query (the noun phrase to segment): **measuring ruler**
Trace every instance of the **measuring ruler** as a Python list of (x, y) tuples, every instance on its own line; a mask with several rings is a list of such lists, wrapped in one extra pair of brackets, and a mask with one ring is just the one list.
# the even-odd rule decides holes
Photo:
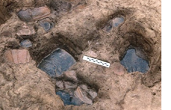
[(87, 60), (86, 61), (94, 63), (98, 65), (104, 66), (109, 68), (110, 67), (110, 63), (99, 60), (91, 57), (85, 56), (83, 56), (83, 60)]

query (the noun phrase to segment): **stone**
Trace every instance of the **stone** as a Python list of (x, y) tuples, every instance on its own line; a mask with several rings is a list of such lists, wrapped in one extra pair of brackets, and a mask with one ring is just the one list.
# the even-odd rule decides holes
[(18, 18), (19, 16), (20, 20), (27, 22), (28, 22), (32, 21), (32, 17), (30, 13), (31, 13), (31, 9), (26, 9), (28, 10), (22, 10), (18, 12)]
[(79, 86), (81, 89), (90, 95), (92, 100), (97, 96), (97, 92), (96, 92), (92, 89), (88, 88), (88, 86), (84, 84), (83, 84)]
[(40, 19), (45, 18), (50, 15), (51, 12), (50, 9), (46, 6), (43, 7), (35, 8), (32, 10), (32, 16), (33, 20), (37, 20)]
[(15, 33), (19, 36), (27, 36), (36, 34), (35, 30), (33, 26), (21, 26), (23, 27), (19, 27), (17, 30), (17, 33)]
[(52, 29), (54, 25), (53, 22), (49, 21), (51, 20), (43, 19), (45, 20), (41, 20), (38, 22), (41, 27), (43, 27), (43, 29), (47, 32), (51, 29)]
[(87, 85), (83, 84), (82, 84), (78, 87), (82, 87), (80, 88), (84, 90), (84, 91), (88, 91), (88, 89)]
[(70, 67), (76, 63), (75, 59), (67, 52), (65, 50), (57, 48), (56, 50), (55, 50), (50, 54), (43, 59), (40, 63), (39, 65), (38, 63), (38, 68), (42, 70), (48, 74), (52, 77), (58, 77), (62, 75), (63, 73), (63, 72), (67, 71)]
[(21, 41), (20, 45), (25, 48), (33, 47), (32, 46), (32, 42), (28, 39)]
[(27, 63), (31, 61), (31, 58), (28, 50), (24, 49), (14, 49), (12, 50), (7, 50), (4, 54), (6, 61), (17, 64), (23, 64)]
[(68, 79), (70, 79), (76, 82), (78, 79), (77, 80), (76, 72), (73, 70), (69, 71), (64, 72), (64, 77)]
[(92, 100), (97, 97), (97, 92), (93, 91), (95, 90), (90, 89), (88, 92), (89, 95), (91, 96)]
[(64, 82), (65, 88), (66, 89), (73, 89), (77, 88), (77, 84), (75, 84), (71, 82), (66, 81)]
[(63, 81), (56, 81), (56, 87), (62, 90), (64, 89), (64, 85)]
[(117, 17), (112, 20), (113, 27), (117, 27), (124, 22), (124, 18), (122, 17)]
[(87, 104), (92, 105), (92, 100), (87, 97), (86, 94), (87, 93), (84, 93), (80, 87), (77, 87), (77, 88), (74, 92), (75, 97), (79, 99), (84, 103)]
[(108, 22), (104, 28), (102, 29), (108, 32), (110, 32), (112, 29), (113, 28), (117, 27), (123, 23), (124, 22), (124, 18), (122, 17), (118, 17), (114, 18), (108, 21)]
[(95, 51), (90, 50), (87, 52), (88, 56), (96, 58), (98, 56), (97, 53), (93, 52)]
[(31, 21), (45, 18), (49, 16), (51, 12), (49, 8), (46, 6), (42, 6), (44, 7), (40, 7), (31, 9), (22, 10), (18, 12), (18, 16), (20, 19), (21, 20), (26, 22), (30, 22)]
[(119, 63), (115, 62), (112, 67), (115, 74), (119, 75), (123, 75), (126, 71), (127, 70), (123, 67), (125, 66), (123, 66)]

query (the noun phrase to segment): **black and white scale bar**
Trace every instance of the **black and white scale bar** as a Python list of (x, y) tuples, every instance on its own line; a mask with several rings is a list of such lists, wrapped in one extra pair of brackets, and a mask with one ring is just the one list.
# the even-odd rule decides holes
[(110, 67), (110, 63), (109, 63), (96, 59), (86, 56), (83, 56), (83, 60), (87, 60), (86, 61), (94, 63), (98, 65), (104, 66), (109, 68)]

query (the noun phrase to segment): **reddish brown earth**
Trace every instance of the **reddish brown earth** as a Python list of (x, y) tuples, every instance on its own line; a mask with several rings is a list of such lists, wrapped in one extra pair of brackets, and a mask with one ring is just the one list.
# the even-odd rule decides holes
[[(50, 6), (56, 0), (0, 0), (0, 63), (0, 110), (160, 110), (161, 108), (161, 0), (143, 0), (145, 1), (134, 0), (63, 0), (70, 2), (72, 6), (71, 10), (67, 11), (68, 7), (66, 5), (66, 11), (59, 9), (57, 10), (61, 13), (56, 13)], [(59, 96), (55, 95), (55, 82), (44, 72), (37, 68), (37, 64), (46, 56), (58, 47), (67, 50), (78, 62), (69, 69), (75, 71), (79, 79), (83, 82), (93, 87), (99, 91), (92, 105), (71, 106), (65, 106)], [(140, 47), (146, 58), (150, 63), (150, 68), (148, 72), (144, 74), (138, 72), (128, 73), (120, 63), (120, 61), (126, 50), (130, 44), (135, 46)], [(54, 24), (54, 26), (51, 30), (47, 32), (39, 25), (37, 20), (29, 22), (21, 21), (16, 14), (22, 9), (25, 10), (29, 8), (33, 9), (35, 7), (46, 6), (51, 10), (51, 14), (49, 18)], [(126, 19), (123, 24), (109, 32), (104, 31), (103, 29), (111, 19), (118, 16), (122, 16)], [(81, 60), (84, 55), (90, 56), (111, 63), (110, 69)], [(22, 40), (28, 38), (33, 42), (33, 46), (25, 51), (19, 44)], [(35, 33), (33, 30), (27, 31), (22, 32), (31, 35), (22, 37), (16, 33), (22, 29), (30, 26), (34, 27)], [(25, 60), (30, 53), (31, 60)], [(16, 53), (18, 55), (16, 58), (12, 52)], [(24, 53), (18, 50), (24, 50)]]

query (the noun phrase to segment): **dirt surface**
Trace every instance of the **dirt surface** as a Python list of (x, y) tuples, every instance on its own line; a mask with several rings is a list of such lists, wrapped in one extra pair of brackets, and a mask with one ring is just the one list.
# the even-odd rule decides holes
[[(3, 110), (160, 110), (161, 108), (161, 0), (146, 0), (144, 1), (134, 0), (64, 0), (71, 4), (71, 9), (64, 5), (62, 8), (53, 8), (52, 3), (60, 0), (21, 0), (23, 1), (15, 0), (8, 0), (6, 1), (2, 0), (0, 1), (2, 8), (7, 11), (0, 11), (0, 66), (0, 109)], [(55, 92), (55, 82), (46, 73), (37, 68), (37, 64), (46, 56), (52, 52), (55, 48), (62, 48), (68, 52), (76, 59), (77, 63), (69, 69), (75, 71), (78, 77), (83, 82), (97, 90), (98, 95), (94, 100), (92, 105), (71, 106), (65, 106), (59, 96)], [(144, 74), (137, 72), (129, 73), (120, 65), (120, 61), (130, 45), (139, 48), (149, 62), (150, 68), (148, 72)], [(22, 21), (17, 17), (17, 12), (22, 9), (24, 10), (30, 8), (45, 6), (45, 4), (50, 8), (51, 14), (48, 19), (55, 24), (53, 28), (47, 32), (38, 24), (38, 20), (27, 22)], [(6, 50), (13, 49), (21, 49), (20, 42), (24, 39), (30, 39), (33, 46), (28, 49), (32, 58), (31, 62), (24, 64), (15, 64), (7, 61), (4, 54)], [(124, 23), (113, 29), (109, 32), (105, 32), (104, 28), (112, 18), (121, 16), (125, 19)], [(110, 63), (112, 65), (108, 68), (93, 64), (82, 60), (84, 55), (99, 59)], [(37, 32), (29, 36), (22, 36), (17, 35), (17, 30), (30, 25)]]

